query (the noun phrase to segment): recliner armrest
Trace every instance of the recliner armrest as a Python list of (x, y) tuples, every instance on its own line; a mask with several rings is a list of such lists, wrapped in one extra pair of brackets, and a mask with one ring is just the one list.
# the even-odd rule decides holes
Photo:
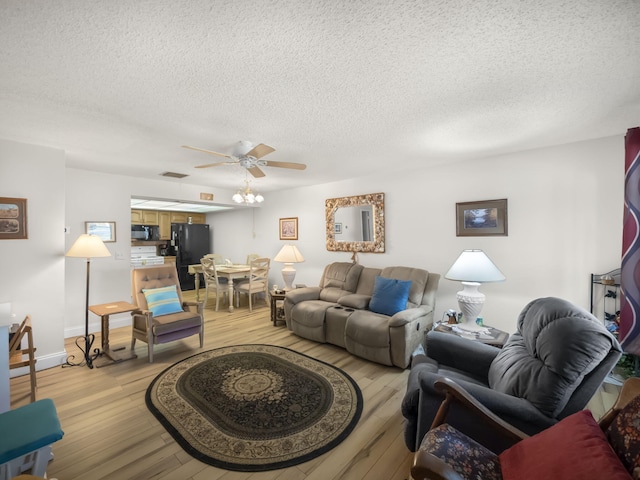
[(460, 370), (468, 372), (475, 376), (483, 379), (487, 378), (491, 364), (500, 351), (498, 347), (467, 339), (462, 338), (452, 334), (434, 331), (430, 331), (426, 336), (426, 342), (425, 349), (428, 356), (439, 363)]
[(389, 327), (400, 327), (406, 324), (417, 320), (431, 313), (434, 309), (429, 305), (422, 305), (417, 307), (404, 310), (398, 312), (392, 316), (389, 322)]
[[(554, 424), (555, 420), (548, 417), (541, 412), (528, 401), (523, 398), (517, 397), (496, 391), (484, 386), (465, 381), (457, 378), (454, 383), (455, 383), (476, 401), (488, 409), (494, 414), (503, 419), (508, 418), (510, 423), (521, 423), (550, 426)], [(445, 377), (440, 375), (422, 371), (419, 375), (418, 379), (421, 391), (442, 394), (436, 387), (436, 383)]]
[(368, 309), (371, 298), (371, 295), (357, 294), (350, 294), (341, 297), (338, 301), (338, 304), (345, 307), (357, 309), (362, 310)]
[(292, 304), (296, 304), (305, 301), (314, 300), (318, 300), (320, 297), (321, 287), (305, 287), (303, 288), (298, 288), (288, 291), (285, 298), (288, 301)]

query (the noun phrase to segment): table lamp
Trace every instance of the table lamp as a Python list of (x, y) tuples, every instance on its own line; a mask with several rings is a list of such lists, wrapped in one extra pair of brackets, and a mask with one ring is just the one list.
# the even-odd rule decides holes
[(285, 290), (289, 290), (293, 289), (293, 281), (296, 275), (296, 271), (293, 266), (293, 263), (299, 263), (304, 261), (304, 258), (295, 245), (284, 245), (277, 255), (275, 256), (274, 261), (278, 262), (282, 262), (285, 264), (282, 270), (282, 274), (285, 284)]
[(505, 277), (501, 272), (482, 250), (464, 250), (445, 275), (445, 279), (461, 281), (464, 289), (457, 293), (458, 304), (462, 314), (462, 323), (457, 326), (464, 330), (475, 332), (485, 329), (481, 326), (478, 326), (476, 322), (485, 301), (485, 295), (477, 290), (482, 283), (504, 281)]
[(90, 259), (96, 257), (103, 257), (112, 256), (100, 237), (89, 234), (82, 234), (75, 242), (64, 256), (71, 257), (79, 257), (86, 258), (86, 291), (85, 314), (85, 325), (84, 350), (79, 343), (82, 337), (76, 338), (76, 344), (84, 354), (84, 360), (78, 364), (71, 361), (74, 357), (73, 355), (69, 356), (65, 365), (72, 366), (81, 366), (86, 364), (89, 368), (93, 368), (93, 361), (100, 353), (91, 354), (91, 347), (95, 338), (95, 334), (89, 334), (89, 296), (90, 274)]

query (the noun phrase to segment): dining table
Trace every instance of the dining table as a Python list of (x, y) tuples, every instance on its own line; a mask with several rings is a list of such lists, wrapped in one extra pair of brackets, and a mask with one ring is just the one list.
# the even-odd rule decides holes
[[(228, 287), (229, 313), (234, 311), (233, 301), (234, 295), (233, 281), (236, 279), (240, 279), (247, 278), (250, 273), (250, 266), (245, 264), (233, 264), (229, 265), (216, 265), (216, 271), (219, 278), (228, 278)], [(200, 275), (199, 274), (203, 272), (202, 264), (193, 264), (188, 266), (188, 273), (196, 276), (195, 279), (196, 301), (199, 301)]]

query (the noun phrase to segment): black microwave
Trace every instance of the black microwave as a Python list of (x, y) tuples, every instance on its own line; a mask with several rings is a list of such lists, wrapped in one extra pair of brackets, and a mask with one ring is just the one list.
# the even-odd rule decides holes
[(145, 225), (131, 225), (131, 240), (141, 240), (156, 241), (160, 239), (159, 226), (155, 226), (153, 225), (149, 226)]

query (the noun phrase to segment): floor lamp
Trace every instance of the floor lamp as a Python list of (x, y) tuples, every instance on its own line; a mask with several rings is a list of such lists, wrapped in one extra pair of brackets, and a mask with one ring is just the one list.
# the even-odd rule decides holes
[[(89, 334), (89, 299), (90, 277), (90, 264), (91, 258), (100, 257), (106, 257), (111, 255), (101, 238), (95, 235), (87, 234), (82, 234), (75, 242), (68, 251), (65, 256), (86, 258), (86, 295), (85, 300), (85, 333), (84, 337), (78, 337), (75, 342), (78, 347), (84, 354), (84, 360), (78, 363), (72, 362), (74, 355), (68, 356), (65, 366), (87, 366), (93, 369), (93, 361), (100, 353), (98, 348), (92, 355), (91, 348), (95, 338), (95, 334)], [(84, 340), (84, 348), (80, 343)]]
[(295, 245), (284, 245), (282, 248), (274, 258), (274, 261), (281, 262), (285, 264), (281, 272), (285, 283), (285, 290), (289, 290), (293, 289), (293, 281), (296, 275), (296, 271), (293, 266), (294, 263), (304, 262), (304, 258)]

